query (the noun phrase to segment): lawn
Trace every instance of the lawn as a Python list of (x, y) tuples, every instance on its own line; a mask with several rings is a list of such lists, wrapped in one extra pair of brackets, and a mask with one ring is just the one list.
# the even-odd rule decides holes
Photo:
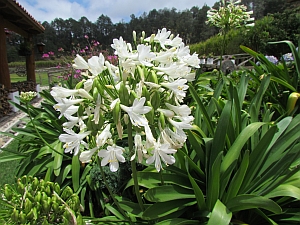
[[(5, 183), (6, 184), (11, 184), (15, 183), (15, 172), (17, 167), (19, 163), (19, 160), (14, 160), (16, 161), (0, 162), (0, 172), (1, 170), (0, 177), (0, 187), (3, 187)], [(18, 146), (18, 140), (13, 140), (9, 145), (2, 149), (1, 148), (2, 152), (0, 153), (0, 157), (6, 156), (10, 154), (10, 153), (5, 150), (17, 150)]]
[[(38, 69), (36, 72), (36, 82), (42, 86), (49, 86), (48, 73), (45, 71), (41, 71), (41, 73)], [(11, 81), (12, 83), (26, 81), (27, 79), (27, 77), (25, 76), (20, 76), (15, 73), (11, 73), (10, 75)], [(60, 71), (59, 71), (57, 72), (52, 73), (53, 76), (52, 81), (55, 83), (59, 82), (61, 80), (57, 77), (60, 76), (62, 72)]]

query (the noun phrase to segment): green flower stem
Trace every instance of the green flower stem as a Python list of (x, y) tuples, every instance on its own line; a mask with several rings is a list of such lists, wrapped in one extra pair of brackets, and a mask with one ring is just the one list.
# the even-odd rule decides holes
[(129, 223), (132, 224), (131, 220), (127, 215), (124, 210), (123, 210), (114, 196), (114, 194), (111, 190), (107, 182), (106, 177), (102, 168), (100, 159), (101, 158), (97, 157), (97, 162), (100, 168), (101, 173), (104, 183), (106, 187), (109, 192), (110, 196), (112, 197), (113, 201), (116, 205), (119, 210), (124, 217), (127, 218)]
[(30, 113), (29, 105), (30, 104), (26, 102), (26, 107), (28, 114), (28, 115), (33, 126), (39, 137), (46, 145), (47, 146), (52, 150), (58, 154), (64, 156), (68, 157), (66, 158), (72, 158), (68, 156), (61, 153), (56, 150), (50, 145), (49, 144), (41, 135), (37, 128), (36, 127), (36, 126)]
[[(132, 175), (134, 182), (134, 186), (136, 197), (138, 201), (138, 203), (142, 211), (144, 211), (144, 207), (143, 203), (139, 190), (139, 188), (137, 176), (136, 164), (136, 160), (135, 159), (131, 161)], [(132, 155), (134, 154), (133, 145), (132, 125), (132, 123), (131, 122), (130, 119), (127, 127), (128, 135), (128, 142), (129, 152), (133, 154)]]
[(227, 32), (225, 31), (223, 36), (222, 47), (221, 51), (220, 64), (220, 74), (222, 70), (221, 71), (222, 66), (223, 56), (225, 52), (226, 37)]

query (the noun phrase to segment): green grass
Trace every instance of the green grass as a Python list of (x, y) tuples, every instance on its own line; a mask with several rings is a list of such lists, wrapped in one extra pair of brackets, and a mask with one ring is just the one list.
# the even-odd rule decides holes
[[(36, 83), (40, 84), (42, 86), (49, 86), (48, 76), (47, 72), (36, 72)], [(11, 83), (13, 83), (25, 81), (27, 80), (27, 77), (25, 76), (19, 76), (15, 73), (11, 73), (10, 75)], [(56, 77), (54, 77), (53, 80), (53, 82), (61, 82), (59, 81), (61, 80)], [(54, 75), (57, 76), (61, 75), (61, 72), (59, 72)]]
[[(15, 178), (17, 166), (19, 165), (19, 160), (14, 161), (2, 162), (0, 164), (0, 172), (1, 170), (0, 177), (0, 187), (3, 187), (5, 183), (6, 184), (11, 184), (15, 183)], [(5, 151), (6, 150), (17, 150), (19, 143), (17, 140), (13, 140), (8, 146), (2, 149), (4, 151), (0, 153), (0, 157), (6, 156), (10, 154), (9, 152)]]

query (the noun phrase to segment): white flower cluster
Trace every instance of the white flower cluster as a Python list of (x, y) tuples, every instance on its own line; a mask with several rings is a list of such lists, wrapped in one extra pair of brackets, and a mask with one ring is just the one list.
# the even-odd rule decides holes
[(227, 32), (231, 29), (234, 28), (247, 27), (254, 26), (254, 18), (250, 16), (253, 14), (253, 11), (247, 11), (247, 7), (244, 5), (240, 5), (241, 1), (242, 0), (222, 0), (222, 5), (218, 10), (216, 9), (211, 8), (207, 13), (207, 19), (206, 23), (209, 23), (219, 28), (220, 28), (220, 33), (222, 34)]
[[(164, 28), (146, 39), (143, 31), (139, 43), (130, 44), (125, 42), (122, 37), (113, 40), (112, 47), (118, 57), (118, 65), (113, 65), (104, 59), (103, 55), (94, 56), (87, 60), (78, 55), (75, 59), (73, 67), (77, 69), (86, 70), (82, 74), (85, 78), (72, 90), (62, 87), (53, 87), (51, 93), (57, 102), (54, 108), (61, 113), (59, 117), (65, 117), (67, 121), (63, 124), (65, 133), (60, 135), (59, 139), (64, 143), (65, 152), (80, 154), (79, 159), (86, 164), (95, 158), (96, 153), (101, 159), (101, 166), (109, 165), (111, 171), (117, 171), (119, 167), (119, 162), (125, 162), (124, 152), (129, 151), (130, 159), (146, 164), (154, 164), (158, 172), (163, 168), (162, 161), (167, 165), (175, 163), (174, 153), (183, 146), (187, 138), (184, 130), (192, 128), (193, 117), (190, 108), (183, 102), (188, 88), (187, 82), (194, 80), (195, 74), (194, 68), (199, 68), (200, 61), (197, 54), (190, 54), (189, 47), (184, 44), (179, 36), (174, 37), (168, 29)], [(131, 140), (123, 141), (125, 138), (132, 139), (132, 147), (128, 144)], [(137, 35), (134, 31), (134, 41)]]

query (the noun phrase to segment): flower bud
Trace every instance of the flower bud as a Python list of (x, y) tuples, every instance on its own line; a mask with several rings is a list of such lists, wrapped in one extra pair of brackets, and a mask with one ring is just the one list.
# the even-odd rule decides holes
[(154, 114), (154, 110), (152, 106), (150, 101), (148, 101), (147, 100), (146, 105), (151, 107), (151, 111), (150, 111), (147, 113), (145, 115), (150, 124), (154, 124), (154, 119), (155, 115)]
[(144, 73), (144, 69), (140, 66), (138, 64), (137, 69), (137, 71), (139, 75), (140, 79), (140, 80), (144, 80), (145, 76)]
[(7, 183), (6, 185), (5, 183), (4, 190), (4, 195), (5, 197), (9, 202), (12, 198), (12, 191)]
[(55, 192), (59, 195), (61, 191), (60, 186), (57, 182), (55, 184), (54, 182), (54, 187), (53, 188)]
[(27, 176), (25, 175), (21, 177), (21, 180), (22, 184), (26, 185), (27, 183)]
[(34, 211), (32, 207), (29, 212), (28, 214), (27, 212), (26, 218), (29, 222), (30, 221), (34, 218)]
[(27, 214), (29, 213), (32, 208), (32, 202), (27, 198), (25, 199), (24, 208), (24, 213)]
[(79, 82), (78, 82), (75, 87), (75, 89), (79, 89), (83, 87), (84, 80), (83, 80)]
[(34, 177), (33, 180), (31, 188), (32, 186), (32, 190), (34, 190), (34, 192), (37, 188), (39, 184), (39, 181), (37, 177)]
[(47, 200), (42, 200), (41, 204), (42, 208), (43, 211), (47, 213), (50, 211), (50, 205), (49, 205)]
[(95, 86), (93, 89), (93, 98), (95, 102), (97, 102), (99, 93), (97, 88)]
[(145, 97), (147, 102), (148, 101), (150, 100), (150, 94), (146, 86), (144, 85), (142, 88), (142, 97)]
[(68, 185), (63, 191), (61, 195), (61, 197), (63, 200), (67, 200), (73, 193), (73, 191)]
[(118, 101), (115, 105), (113, 109), (113, 119), (116, 124), (120, 119), (120, 115), (121, 111), (120, 106), (120, 102)]
[(19, 220), (19, 211), (15, 208), (14, 208), (12, 213), (11, 216), (12, 221), (17, 223)]
[(27, 220), (26, 217), (26, 216), (23, 212), (22, 210), (19, 214), (19, 220), (20, 224), (25, 224)]
[(134, 31), (132, 32), (133, 36), (133, 40), (135, 44), (136, 42), (136, 31)]
[(147, 81), (157, 84), (158, 84), (157, 73), (156, 75), (155, 71), (152, 70), (148, 77)]
[(156, 92), (153, 92), (150, 99), (152, 107), (155, 109), (153, 110), (157, 110), (159, 108), (160, 104), (160, 96), (158, 91), (154, 91)]
[(119, 96), (121, 103), (122, 104), (126, 106), (128, 106), (129, 102), (129, 95), (128, 90), (125, 85), (124, 82), (122, 82), (120, 83)]
[(34, 199), (35, 197), (35, 202), (40, 202), (42, 198), (42, 195), (40, 191), (38, 191), (35, 196)]
[(165, 127), (165, 118), (164, 113), (160, 112), (159, 120), (160, 122), (161, 128), (164, 129)]

